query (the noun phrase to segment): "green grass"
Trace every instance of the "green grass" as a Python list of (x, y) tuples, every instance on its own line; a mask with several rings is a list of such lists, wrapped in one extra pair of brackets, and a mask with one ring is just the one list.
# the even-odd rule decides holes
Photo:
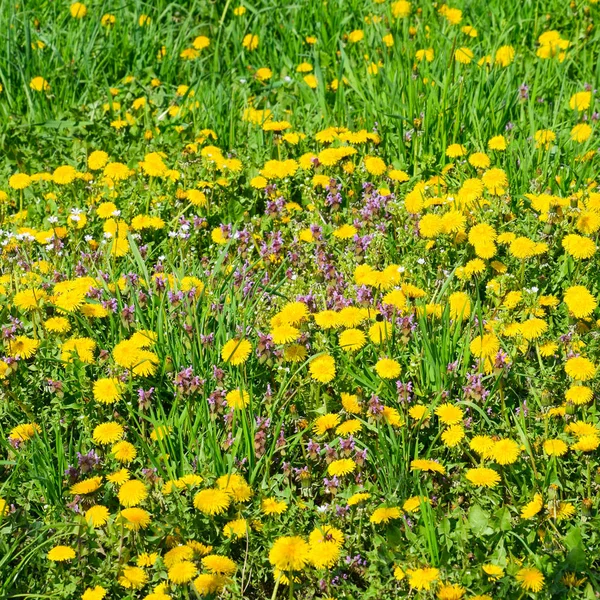
[[(0, 3), (0, 240), (0, 495), (8, 510), (0, 518), (0, 598), (77, 598), (98, 584), (108, 590), (107, 598), (163, 600), (200, 597), (193, 584), (177, 584), (165, 556), (175, 546), (201, 541), (236, 562), (237, 572), (215, 598), (475, 598), (594, 598), (599, 590), (599, 450), (581, 451), (569, 424), (584, 420), (598, 438), (597, 377), (585, 382), (593, 398), (581, 404), (567, 403), (564, 395), (576, 381), (565, 373), (566, 360), (581, 353), (598, 365), (598, 312), (595, 306), (579, 318), (564, 301), (567, 288), (582, 285), (598, 299), (598, 254), (582, 260), (566, 249), (565, 236), (576, 233), (597, 244), (599, 227), (582, 227), (580, 214), (596, 215), (597, 130), (596, 89), (600, 87), (599, 5), (584, 0), (456, 1), (463, 20), (454, 25), (440, 13), (441, 4), (414, 1), (409, 17), (393, 18), (394, 3), (351, 0), (242, 3), (247, 13), (236, 17), (233, 2), (100, 1), (88, 4), (85, 18), (73, 19), (67, 2), (34, 1)], [(291, 587), (278, 579), (269, 554), (277, 537), (297, 535), (304, 538), (327, 525), (344, 534), (338, 558), (318, 569), (319, 545)], [(282, 308), (301, 297), (309, 304), (311, 316), (294, 324), (307, 354), (294, 363), (285, 353), (290, 343), (263, 348)], [(194, 495), (234, 472), (245, 477), (253, 496), (211, 516), (194, 507)], [(126, 528), (118, 486), (107, 478), (123, 466), (150, 491), (142, 504), (152, 522), (138, 531)], [(306, 155), (350, 144), (320, 142), (315, 136), (330, 126), (378, 134), (378, 139), (350, 145), (357, 151), (333, 165), (305, 162)], [(486, 256), (468, 233), (483, 222), (497, 232), (548, 244), (545, 252), (522, 260), (506, 237)], [(463, 186), (486, 177), (467, 157), (483, 151), (509, 181), (503, 194), (486, 189), (470, 202), (463, 202)], [(157, 366), (142, 376), (112, 350), (140, 330), (154, 332), (148, 347)], [(120, 422), (137, 455), (121, 464), (93, 433), (104, 422)], [(107, 312), (94, 318), (81, 309), (59, 310), (60, 281), (93, 277), (79, 301), (88, 309)], [(349, 304), (370, 310), (355, 324), (319, 328), (313, 314)], [(501, 456), (484, 457), (470, 442), (482, 435), (516, 442), (519, 458), (504, 465)], [(21, 191), (8, 182), (13, 173), (49, 174), (62, 164), (76, 168), (79, 177), (65, 185), (45, 175)], [(124, 181), (111, 182), (87, 163), (96, 149), (133, 170)], [(150, 551), (159, 555), (139, 590), (123, 585), (124, 569)], [(538, 58), (539, 36), (553, 29), (570, 42), (563, 60)], [(448, 402), (461, 409), (465, 438), (452, 446), (446, 436), (450, 427), (435, 411)], [(293, 176), (253, 184), (267, 161), (290, 159), (302, 165)], [(288, 121), (298, 143), (243, 117), (250, 109), (271, 111), (270, 121)], [(424, 218), (446, 215), (451, 208), (462, 212), (464, 226), (427, 236)], [(92, 360), (63, 360), (60, 346), (73, 337), (94, 340)], [(367, 264), (379, 272), (393, 264), (404, 268), (392, 283), (358, 282), (356, 268)], [(253, 345), (249, 358), (237, 367), (226, 362), (221, 351), (229, 340), (244, 338)], [(120, 377), (121, 397), (112, 405), (94, 399), (95, 381)], [(13, 362), (12, 328), (41, 344), (31, 357)], [(311, 360), (326, 353), (335, 359), (335, 379), (323, 383), (311, 376)], [(352, 326), (365, 333), (365, 345), (352, 354), (339, 347), (339, 332)], [(474, 339), (493, 330), (500, 353), (478, 362)], [(482, 465), (498, 474), (498, 486), (475, 488), (466, 475)], [(539, 317), (547, 327), (538, 337), (508, 333), (511, 325)], [(148, 177), (139, 164), (155, 151), (174, 172)], [(109, 522), (93, 529), (81, 515), (94, 503), (108, 507)], [(398, 361), (402, 375), (389, 381), (377, 374), (376, 363), (384, 356)], [(330, 208), (327, 191), (312, 178), (324, 175), (340, 185), (340, 207)], [(545, 578), (539, 594), (519, 581), (524, 567), (536, 568)], [(98, 491), (74, 497), (72, 485), (94, 475), (104, 478)], [(352, 457), (355, 470), (331, 483), (330, 461)], [(77, 557), (66, 563), (50, 562), (47, 551), (60, 543), (73, 548)], [(411, 569), (439, 568), (435, 585), (422, 591)], [(384, 297), (391, 289), (404, 290), (407, 305), (391, 316)], [(248, 392), (248, 406), (230, 411), (222, 403), (227, 391)], [(116, 257), (108, 232), (118, 219), (127, 231), (117, 236), (129, 249)], [(572, 95), (590, 88), (591, 106), (580, 112), (569, 107)], [(211, 41), (192, 61), (180, 57), (200, 34)], [(192, 489), (169, 490), (170, 483), (195, 473), (204, 480)], [(272, 496), (288, 504), (281, 515), (266, 515), (261, 502)], [(71, 331), (51, 333), (43, 323), (53, 316), (66, 316)], [(245, 518), (250, 532), (237, 539), (225, 535), (227, 524)], [(404, 509), (402, 515), (380, 524), (370, 517), (381, 507)], [(571, 128), (586, 121), (594, 133), (582, 143), (571, 140)], [(335, 428), (342, 422), (357, 426), (351, 451)], [(44, 299), (27, 309), (14, 296), (33, 288)], [(509, 44), (516, 52), (509, 66), (493, 64), (498, 49)], [(14, 427), (36, 422), (40, 431), (18, 444)], [(467, 294), (470, 309), (455, 315), (451, 297), (456, 291)], [(135, 217), (160, 217), (165, 226), (135, 230)], [(559, 439), (570, 447), (565, 455), (550, 457), (543, 445)], [(382, 341), (368, 332), (380, 319), (390, 322), (390, 335)], [(557, 136), (548, 148), (537, 147), (536, 132), (549, 129)], [(206, 193), (207, 206), (193, 206), (185, 194), (192, 188)], [(434, 460), (445, 472), (418, 471), (412, 460)], [(378, 175), (365, 166), (368, 155), (383, 158), (386, 170)], [(196, 295), (179, 294), (186, 276), (202, 283)], [(308, 62), (318, 83), (313, 90), (296, 68)], [(356, 394), (362, 408), (355, 414), (342, 402), (342, 393)], [(358, 239), (338, 239), (333, 231), (354, 223)], [(92, 450), (101, 463), (68, 474)], [(475, 54), (470, 65), (455, 61), (455, 52), (465, 46)], [(231, 226), (231, 237), (220, 245), (211, 236), (220, 226)], [(522, 516), (538, 493), (543, 507), (530, 520)], [(488, 140), (502, 134), (509, 143), (505, 151), (489, 149)], [(309, 227), (322, 227), (323, 240), (300, 241)], [(66, 228), (60, 242), (39, 237), (57, 226)], [(424, 206), (411, 211), (410, 200), (423, 184)], [(504, 570), (495, 580), (481, 569), (492, 562)], [(256, 51), (242, 45), (247, 33), (260, 37)], [(434, 48), (433, 61), (417, 61), (417, 50)], [(340, 421), (321, 433), (318, 425), (334, 413)], [(115, 202), (119, 215), (100, 215), (105, 202)], [(29, 82), (44, 77), (50, 89), (36, 92)], [(447, 155), (452, 144), (465, 145), (465, 157)], [(395, 381), (412, 387), (410, 402), (400, 394)], [(88, 220), (80, 230), (70, 218), (76, 210)], [(227, 157), (241, 160), (240, 170), (220, 165)], [(465, 273), (475, 258), (483, 259), (481, 272)], [(406, 171), (407, 182), (394, 181), (390, 169)], [(208, 574), (199, 554), (191, 558), (199, 573)], [(262, 82), (254, 74), (266, 66), (273, 76)], [(357, 492), (371, 495), (357, 505), (347, 502)], [(347, 35), (363, 29), (364, 40), (352, 44)], [(514, 307), (506, 303), (510, 291), (523, 294)], [(419, 419), (411, 412), (418, 403), (430, 411)], [(384, 196), (388, 208), (366, 210)], [(105, 14), (115, 15), (114, 26), (101, 25)], [(464, 24), (478, 29), (476, 38), (462, 31)], [(465, 595), (448, 596), (454, 583)]]

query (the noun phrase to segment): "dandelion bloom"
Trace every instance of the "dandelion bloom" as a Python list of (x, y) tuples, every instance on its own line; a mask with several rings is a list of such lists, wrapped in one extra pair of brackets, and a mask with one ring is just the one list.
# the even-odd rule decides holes
[(37, 92), (48, 91), (50, 87), (49, 83), (42, 77), (38, 77), (32, 78), (29, 85), (32, 90)]
[(446, 148), (446, 156), (453, 158), (461, 157), (466, 155), (467, 151), (464, 145), (458, 144), (452, 144)]
[(505, 194), (509, 182), (505, 171), (498, 168), (493, 168), (485, 171), (482, 177), (482, 181), (485, 187), (490, 194), (498, 196)]
[(87, 13), (87, 8), (84, 4), (79, 2), (76, 2), (70, 5), (70, 13), (73, 18), (80, 19), (85, 17)]
[(352, 495), (348, 500), (348, 505), (350, 506), (354, 506), (363, 502), (367, 500), (371, 497), (371, 494), (364, 492), (359, 492), (357, 493)]
[(465, 588), (458, 584), (441, 584), (436, 593), (436, 597), (440, 600), (459, 600), (463, 597), (466, 592)]
[(369, 174), (377, 176), (382, 175), (387, 169), (385, 162), (380, 157), (366, 156), (364, 162), (365, 168)]
[(75, 558), (76, 554), (74, 550), (70, 547), (62, 545), (57, 545), (51, 549), (48, 553), (47, 557), (50, 561), (57, 562), (63, 562), (68, 561)]
[(353, 31), (349, 34), (348, 35), (348, 41), (351, 43), (357, 43), (363, 40), (364, 38), (364, 31), (359, 29)]
[(146, 583), (148, 579), (148, 576), (142, 568), (138, 567), (126, 566), (118, 580), (119, 584), (126, 589), (141, 589)]
[(120, 486), (130, 479), (130, 473), (125, 467), (113, 473), (106, 476), (107, 480), (115, 485)]
[(31, 185), (32, 181), (31, 177), (24, 173), (17, 173), (10, 176), (8, 183), (11, 188), (16, 190), (20, 190), (25, 189)]
[(369, 337), (374, 344), (380, 344), (387, 340), (391, 336), (392, 330), (391, 324), (386, 321), (378, 321), (369, 328)]
[(81, 600), (103, 600), (108, 592), (101, 586), (97, 585), (93, 588), (87, 588), (81, 596)]
[(536, 148), (543, 148), (547, 150), (552, 146), (552, 144), (556, 139), (556, 135), (553, 131), (549, 130), (539, 130), (534, 133), (534, 138), (536, 142)]
[(483, 467), (481, 468), (474, 468), (467, 470), (466, 477), (471, 483), (477, 487), (495, 487), (500, 481), (500, 477), (498, 473), (492, 469)]
[(122, 438), (124, 434), (124, 429), (122, 425), (114, 422), (108, 422), (98, 425), (93, 432), (93, 439), (96, 443), (104, 445), (114, 443)]
[(272, 339), (275, 344), (287, 344), (296, 341), (300, 335), (300, 330), (297, 328), (287, 323), (284, 323), (272, 329), (271, 334)]
[(309, 74), (305, 76), (304, 75), (303, 79), (306, 84), (312, 89), (316, 89), (318, 86), (318, 81), (315, 75), (311, 74)]
[(102, 476), (95, 476), (78, 482), (72, 485), (69, 492), (73, 495), (84, 495), (93, 493), (99, 489), (101, 485), (102, 481)]
[(583, 452), (592, 452), (596, 450), (600, 445), (600, 437), (596, 434), (589, 435), (584, 435), (580, 436), (577, 442), (571, 445), (571, 449)]
[(278, 500), (273, 497), (263, 499), (261, 504), (261, 508), (264, 514), (269, 515), (277, 515), (281, 514), (286, 511), (288, 506), (286, 502), (281, 500)]
[(541, 571), (534, 567), (527, 567), (519, 570), (515, 576), (522, 589), (537, 593), (543, 589), (545, 580)]
[(582, 381), (586, 381), (594, 377), (596, 370), (594, 363), (585, 357), (579, 356), (568, 359), (565, 365), (565, 371), (568, 376), (576, 380)]
[(276, 568), (283, 572), (298, 571), (302, 570), (308, 561), (310, 549), (308, 543), (298, 536), (285, 536), (277, 539), (274, 543), (269, 553), (269, 562)]
[(132, 508), (127, 508), (121, 511), (121, 516), (125, 521), (125, 527), (136, 532), (140, 529), (144, 529), (151, 523), (151, 516), (149, 512), (138, 507), (130, 507)]
[(565, 442), (559, 439), (549, 439), (544, 442), (543, 446), (544, 452), (550, 456), (561, 456), (565, 454), (568, 450), (568, 446)]
[(314, 431), (319, 435), (323, 435), (326, 431), (336, 428), (340, 421), (340, 416), (335, 413), (329, 413), (317, 418), (314, 425)]
[(197, 569), (193, 562), (187, 561), (184, 560), (171, 566), (168, 571), (168, 577), (174, 584), (182, 584), (187, 583), (195, 577), (197, 573)]
[(503, 67), (509, 66), (513, 61), (515, 56), (515, 51), (514, 47), (507, 45), (499, 47), (496, 53), (494, 62), (499, 65)]
[(572, 385), (565, 393), (565, 397), (566, 401), (576, 405), (580, 405), (589, 403), (593, 399), (593, 394), (592, 389), (586, 386), (580, 385)]
[(446, 447), (452, 448), (458, 445), (462, 440), (465, 436), (464, 428), (460, 425), (453, 425), (447, 429), (443, 433), (441, 437), (443, 442)]
[(208, 202), (207, 198), (204, 192), (195, 189), (191, 189), (186, 192), (186, 196), (190, 203), (195, 206), (202, 207), (207, 206)]
[(333, 380), (336, 374), (336, 367), (334, 358), (326, 353), (311, 360), (309, 369), (311, 376), (313, 379), (322, 383), (328, 383)]
[(180, 545), (174, 547), (167, 552), (163, 557), (163, 561), (166, 567), (169, 568), (175, 564), (185, 560), (192, 560), (194, 556), (194, 549), (186, 545)]
[(370, 522), (377, 524), (383, 523), (387, 523), (391, 520), (398, 519), (402, 515), (402, 511), (397, 507), (380, 507), (375, 510), (372, 514), (370, 518)]
[(359, 329), (352, 328), (343, 331), (339, 336), (339, 344), (342, 349), (348, 352), (351, 352), (359, 350), (366, 344), (366, 335)]
[(590, 316), (597, 307), (597, 302), (595, 297), (583, 286), (571, 286), (566, 291), (564, 297), (564, 301), (572, 314), (577, 318), (584, 318)]
[(272, 78), (273, 73), (271, 69), (267, 67), (260, 67), (255, 73), (255, 77), (260, 81), (266, 81)]
[(336, 542), (323, 540), (315, 543), (311, 543), (308, 561), (313, 566), (318, 569), (331, 569), (338, 561), (341, 554), (341, 548)]
[(580, 143), (585, 142), (592, 134), (592, 129), (590, 125), (586, 123), (581, 123), (576, 125), (571, 129), (570, 136), (573, 141)]
[(576, 234), (569, 234), (564, 237), (562, 241), (562, 245), (565, 249), (567, 253), (577, 259), (585, 260), (590, 258), (596, 253), (596, 245), (593, 240)]
[(503, 439), (496, 441), (487, 455), (499, 464), (504, 465), (513, 464), (518, 458), (520, 454), (520, 446), (514, 441), (510, 439)]
[(353, 394), (343, 393), (342, 392), (341, 397), (342, 405), (345, 411), (351, 414), (359, 414), (362, 412), (360, 404), (358, 400), (358, 396)]
[(491, 564), (487, 564), (482, 566), (482, 570), (484, 571), (491, 581), (496, 581), (504, 575), (504, 569), (497, 565)]
[(210, 46), (210, 40), (211, 39), (206, 36), (199, 36), (194, 39), (192, 43), (193, 47), (197, 50), (202, 50)]
[(145, 484), (141, 481), (133, 479), (124, 483), (119, 490), (118, 497), (121, 504), (126, 507), (130, 507), (138, 505), (146, 499), (148, 495), (148, 490)]
[(114, 403), (122, 397), (122, 387), (118, 379), (114, 378), (103, 378), (98, 380), (94, 383), (93, 390), (95, 400), (101, 403), (110, 404)]
[(431, 567), (426, 567), (413, 570), (407, 568), (406, 573), (410, 587), (420, 590), (429, 590), (434, 582), (439, 578), (439, 570)]
[(469, 447), (475, 452), (483, 458), (489, 458), (491, 455), (491, 451), (495, 445), (495, 441), (491, 437), (479, 435), (474, 437), (469, 443)]
[(380, 377), (384, 379), (394, 379), (400, 375), (401, 369), (400, 365), (396, 360), (385, 358), (381, 358), (375, 366), (375, 370)]
[(478, 336), (471, 341), (470, 348), (471, 353), (480, 358), (490, 358), (495, 356), (498, 352), (500, 348), (500, 344), (498, 338), (493, 334), (486, 334), (482, 336)]
[[(201, 573), (193, 582), (194, 588), (201, 596), (205, 596), (221, 592), (228, 579), (222, 576), (206, 573)], [(156, 600), (166, 600), (161, 598)]]
[(409, 16), (411, 11), (411, 3), (407, 0), (397, 0), (392, 3), (391, 7), (392, 11), (392, 15), (396, 18), (405, 18)]
[(472, 166), (478, 169), (486, 169), (490, 167), (491, 162), (489, 157), (485, 153), (477, 152), (470, 155), (468, 161)]
[(40, 426), (36, 423), (24, 423), (14, 427), (11, 431), (9, 435), (9, 439), (12, 440), (25, 441), (29, 440), (42, 431)]
[(461, 408), (450, 403), (444, 403), (436, 408), (435, 413), (439, 418), (442, 423), (446, 425), (454, 425), (459, 423), (463, 420), (464, 414), (463, 410)]
[(328, 471), (329, 475), (334, 476), (343, 476), (352, 473), (356, 468), (356, 463), (351, 459), (340, 459), (334, 461), (330, 463), (328, 467)]
[(336, 428), (336, 434), (342, 437), (346, 437), (357, 433), (362, 430), (362, 425), (360, 421), (356, 419), (351, 419), (343, 423)]
[(217, 479), (217, 485), (220, 490), (224, 490), (229, 493), (235, 502), (245, 502), (252, 497), (252, 490), (243, 477), (236, 473), (231, 473), (222, 476)]
[(467, 47), (461, 47), (455, 50), (454, 57), (457, 62), (464, 64), (469, 64), (473, 59), (474, 55), (472, 51)]
[(252, 349), (252, 347), (249, 341), (244, 339), (239, 340), (235, 339), (232, 339), (225, 344), (222, 349), (221, 354), (222, 360), (235, 366), (245, 363), (249, 356)]
[(412, 460), (410, 466), (412, 471), (427, 471), (436, 472), (444, 475), (446, 471), (444, 466), (432, 460), (424, 459), (416, 459)]
[(86, 521), (94, 527), (99, 527), (105, 525), (108, 521), (110, 514), (108, 508), (104, 506), (100, 505), (94, 505), (88, 509), (85, 513), (85, 517)]
[(502, 135), (498, 135), (491, 138), (488, 142), (488, 147), (490, 150), (503, 151), (507, 149), (507, 143), (506, 138)]
[(356, 235), (358, 230), (352, 225), (345, 224), (333, 231), (333, 236), (339, 239), (351, 239)]
[(581, 91), (583, 92), (578, 92), (571, 96), (569, 102), (569, 106), (572, 110), (583, 111), (587, 110), (591, 106), (592, 95), (591, 91)]
[(135, 447), (130, 442), (124, 441), (120, 441), (113, 445), (111, 450), (111, 454), (115, 457), (116, 460), (122, 463), (129, 463), (135, 459), (137, 455), (137, 451)]
[(436, 238), (444, 229), (444, 222), (441, 216), (434, 214), (428, 214), (423, 216), (419, 222), (419, 233), (421, 237), (428, 238)]
[(72, 183), (75, 179), (77, 175), (77, 172), (75, 168), (69, 165), (64, 165), (66, 166), (61, 166), (55, 169), (52, 177), (54, 182), (60, 185), (66, 185)]
[(464, 292), (455, 292), (449, 296), (450, 317), (455, 320), (464, 320), (468, 319), (471, 313), (471, 301), (469, 295)]
[(259, 37), (255, 34), (247, 34), (243, 39), (242, 43), (243, 47), (250, 51), (254, 50), (258, 47), (259, 43)]
[(203, 513), (210, 516), (225, 512), (231, 503), (231, 496), (229, 492), (221, 489), (213, 489), (209, 488), (201, 491), (196, 494), (193, 501), (194, 507)]
[(250, 397), (248, 393), (244, 390), (233, 390), (226, 394), (226, 399), (228, 406), (237, 409), (241, 409), (246, 407), (249, 403)]

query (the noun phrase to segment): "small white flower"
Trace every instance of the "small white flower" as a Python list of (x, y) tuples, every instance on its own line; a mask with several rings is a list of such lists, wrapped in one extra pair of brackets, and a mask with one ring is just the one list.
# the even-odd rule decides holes
[(424, 265), (426, 261), (425, 260), (424, 258), (420, 258), (416, 261), (419, 263), (417, 264)]

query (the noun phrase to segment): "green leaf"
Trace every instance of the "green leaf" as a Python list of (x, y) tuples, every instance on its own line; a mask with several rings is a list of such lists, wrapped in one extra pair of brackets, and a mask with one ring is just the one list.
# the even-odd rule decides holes
[(474, 534), (479, 537), (494, 532), (489, 526), (490, 516), (480, 505), (475, 504), (470, 509), (468, 515), (468, 522)]
[(505, 506), (496, 512), (495, 516), (497, 521), (497, 527), (502, 531), (507, 531), (511, 530), (512, 526), (510, 513), (507, 507)]
[(580, 528), (578, 527), (572, 527), (567, 534), (564, 539), (565, 544), (569, 551), (566, 558), (566, 561), (570, 568), (575, 571), (581, 571), (587, 569), (587, 558)]

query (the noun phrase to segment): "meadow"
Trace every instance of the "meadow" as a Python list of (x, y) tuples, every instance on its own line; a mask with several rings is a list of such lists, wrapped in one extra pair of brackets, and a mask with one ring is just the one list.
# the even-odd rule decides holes
[(270, 599), (307, 600), (599, 598), (600, 594), (600, 420), (597, 403), (600, 356), (599, 169), (600, 4), (595, 0), (362, 0), (85, 1), (11, 0), (0, 8), (0, 598), (87, 600)]

